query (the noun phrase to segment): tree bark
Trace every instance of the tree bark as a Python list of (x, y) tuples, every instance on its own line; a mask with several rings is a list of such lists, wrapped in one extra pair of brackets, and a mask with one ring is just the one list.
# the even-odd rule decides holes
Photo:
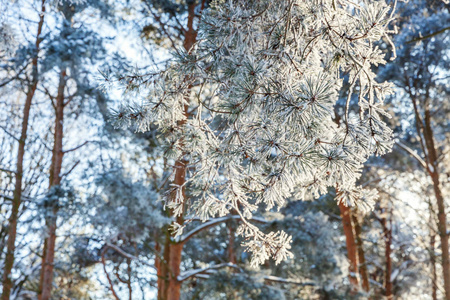
[(44, 277), (44, 272), (41, 271), (45, 268), (44, 267), (47, 251), (47, 238), (45, 238), (44, 241), (43, 249), (41, 259), (42, 259), (41, 264), (41, 269), (39, 281), (38, 298), (38, 300), (41, 300), (42, 293), (43, 289)]
[(183, 247), (183, 243), (173, 243), (170, 248), (170, 257), (169, 268), (170, 270), (167, 297), (168, 300), (176, 300), (180, 299), (181, 291), (181, 282), (177, 279), (180, 274), (180, 269), (182, 254)]
[(393, 300), (393, 289), (391, 277), (392, 271), (391, 247), (392, 243), (392, 221), (386, 216), (387, 212), (387, 208), (384, 208), (383, 215), (381, 219), (381, 223), (383, 228), (383, 232), (385, 243), (385, 295), (387, 300)]
[[(425, 100), (423, 104), (424, 117), (423, 120), (419, 109), (417, 96), (412, 91), (412, 86), (408, 87), (411, 101), (413, 105), (414, 113), (416, 121), (416, 128), (419, 139), (424, 155), (426, 163), (426, 170), (431, 178), (433, 183), (434, 194), (436, 199), (438, 210), (437, 218), (438, 232), (441, 242), (441, 252), (443, 275), (444, 283), (445, 299), (450, 300), (450, 269), (449, 246), (447, 230), (447, 225), (445, 209), (445, 201), (443, 197), (440, 185), (438, 157), (435, 145), (431, 119), (432, 115), (430, 109), (429, 86), (425, 87), (426, 91), (425, 96)], [(415, 80), (413, 89), (418, 90), (418, 80)]]
[(440, 185), (439, 174), (438, 158), (434, 140), (434, 136), (431, 123), (431, 112), (428, 98), (424, 106), (424, 110), (425, 112), (423, 134), (427, 151), (428, 172), (432, 179), (434, 192), (438, 209), (438, 231), (441, 242), (441, 251), (444, 285), (445, 295), (445, 299), (450, 300), (450, 269), (449, 244), (447, 230), (447, 224), (445, 208), (445, 201), (443, 197)]
[[(66, 85), (66, 70), (61, 70), (55, 106), (55, 118), (54, 141), (52, 156), (52, 160), (49, 179), (49, 188), (60, 185), (61, 180), (61, 171), (64, 152), (63, 151), (63, 142), (64, 100), (64, 92)], [(48, 300), (51, 296), (53, 278), (54, 262), (56, 243), (57, 215), (59, 203), (51, 203), (52, 215), (46, 219), (47, 232), (48, 236), (46, 238), (44, 243), (45, 247), (44, 252), (41, 273), (41, 277), (42, 282), (40, 284), (42, 287), (40, 295), (37, 297), (41, 300)]]
[(370, 288), (370, 285), (368, 273), (367, 266), (365, 258), (365, 253), (364, 251), (362, 237), (361, 239), (362, 229), (358, 219), (356, 207), (352, 213), (352, 219), (354, 226), (355, 232), (355, 236), (358, 252), (358, 259), (359, 265), (358, 263), (360, 277), (362, 282), (362, 287), (365, 292), (369, 292)]
[(444, 281), (445, 299), (450, 300), (450, 268), (449, 249), (449, 245), (447, 232), (447, 228), (444, 199), (441, 192), (438, 175), (437, 171), (432, 174), (433, 184), (434, 190), (437, 202), (438, 210), (438, 230), (441, 242), (441, 249), (442, 265)]
[(45, 9), (45, 0), (42, 0), (41, 5), (41, 11), (36, 38), (35, 47), (35, 55), (32, 60), (32, 76), (31, 83), (28, 88), (23, 113), (22, 128), (18, 148), (16, 169), (15, 178), (15, 185), (13, 194), (12, 209), (11, 214), (8, 221), (9, 223), (7, 246), (4, 268), (2, 286), (3, 284), (2, 300), (8, 300), (10, 297), (12, 286), (11, 271), (13, 267), (15, 258), (15, 245), (19, 210), (21, 203), (23, 175), (23, 165), (29, 118), (32, 101), (34, 97), (38, 82), (38, 57), (40, 46), (42, 29), (44, 21)]
[(347, 208), (343, 203), (339, 203), (339, 205), (342, 221), (344, 232), (346, 239), (347, 256), (349, 261), (349, 279), (351, 286), (351, 291), (355, 294), (358, 290), (359, 284), (357, 275), (358, 271), (357, 268), (358, 264), (357, 253), (357, 248), (353, 228), (351, 217), (351, 210), (348, 206)]
[[(160, 262), (160, 274), (158, 277), (158, 299), (165, 300), (176, 300), (180, 299), (181, 291), (181, 283), (178, 279), (182, 257), (182, 252), (184, 243), (171, 241), (170, 235), (167, 234), (164, 251), (164, 258), (165, 262), (162, 265)], [(186, 51), (189, 52), (196, 41), (197, 33), (194, 27), (196, 1), (188, 1), (188, 12), (187, 29), (183, 45)], [(189, 163), (182, 158), (175, 162), (175, 174), (174, 185), (182, 187), (182, 191), (183, 199), (186, 199), (185, 183), (186, 181), (186, 166)], [(177, 223), (181, 225), (184, 223), (184, 211), (182, 215), (177, 217)], [(187, 119), (189, 116), (188, 109), (188, 105), (186, 105), (184, 113)], [(179, 126), (181, 127), (187, 122), (184, 120), (179, 122)], [(183, 142), (181, 141), (180, 145), (182, 148)], [(181, 156), (184, 157), (185, 153)]]
[(237, 263), (237, 259), (234, 247), (235, 247), (235, 232), (232, 220), (228, 220), (226, 226), (227, 224), (228, 238), (228, 261), (233, 264), (236, 265)]
[(119, 300), (121, 300), (120, 299), (115, 291), (113, 283), (107, 271), (106, 267), (106, 263), (105, 254), (108, 248), (109, 247), (104, 247), (104, 248), (101, 253), (101, 260), (103, 267), (104, 272), (110, 287), (110, 290), (113, 295), (114, 299)]
[(432, 285), (431, 283), (432, 291), (432, 298), (433, 300), (437, 300), (437, 280), (436, 263), (436, 259), (434, 251), (435, 251), (435, 240), (436, 236), (433, 232), (430, 237), (430, 258), (432, 273)]
[(133, 294), (131, 278), (132, 278), (132, 274), (131, 259), (129, 258), (127, 258), (127, 273), (128, 277), (127, 284), (129, 295), (129, 300), (132, 300), (132, 296)]
[[(164, 263), (159, 262), (158, 289), (158, 299), (165, 300), (179, 300), (181, 293), (181, 283), (178, 279), (180, 272), (180, 268), (184, 243), (172, 241), (168, 228), (166, 229), (166, 238), (164, 250)], [(176, 170), (174, 184), (181, 187), (185, 183), (186, 167), (186, 163), (183, 159), (175, 163)], [(183, 214), (177, 217), (177, 224), (183, 224)], [(183, 186), (182, 190), (183, 198), (185, 198), (185, 188)], [(175, 195), (171, 196), (175, 198)]]
[(168, 263), (170, 260), (170, 235), (168, 230), (166, 227), (165, 233), (166, 237), (164, 245), (163, 261), (159, 261), (158, 263), (159, 267), (157, 270), (157, 274), (158, 300), (163, 300), (167, 299), (168, 281), (168, 273), (169, 275)]

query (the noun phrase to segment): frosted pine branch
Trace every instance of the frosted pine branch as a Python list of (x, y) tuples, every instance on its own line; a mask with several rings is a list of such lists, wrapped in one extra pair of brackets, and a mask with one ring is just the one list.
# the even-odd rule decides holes
[[(180, 214), (183, 205), (194, 215), (205, 221), (237, 212), (242, 220), (238, 231), (245, 239), (244, 244), (252, 254), (252, 264), (263, 263), (269, 257), (279, 262), (292, 256), (289, 250), (290, 238), (284, 232), (264, 233), (248, 221), (261, 206), (268, 210), (282, 207), (287, 197), (298, 196), (305, 198), (317, 197), (338, 184), (341, 191), (337, 200), (370, 210), (375, 196), (355, 186), (361, 174), (364, 162), (372, 155), (381, 155), (389, 151), (393, 146), (392, 131), (383, 120), (389, 116), (383, 107), (385, 97), (391, 93), (391, 84), (377, 81), (371, 67), (384, 63), (384, 53), (374, 44), (382, 38), (387, 39), (388, 25), (392, 18), (392, 9), (383, 1), (365, 0), (358, 4), (344, 0), (304, 1), (279, 1), (276, 5), (266, 0), (253, 1), (251, 6), (241, 1), (213, 1), (209, 10), (203, 13), (197, 43), (191, 52), (178, 51), (172, 64), (168, 69), (147, 79), (140, 94), (141, 100), (139, 104), (124, 105), (114, 113), (115, 126), (133, 126), (143, 132), (151, 126), (157, 126), (166, 142), (162, 149), (169, 161), (187, 161), (188, 174), (185, 185), (191, 196), (186, 199), (174, 196), (166, 205)], [(343, 84), (343, 75), (349, 76), (350, 87), (342, 124), (335, 124), (334, 112)], [(131, 86), (126, 91), (140, 88)]]

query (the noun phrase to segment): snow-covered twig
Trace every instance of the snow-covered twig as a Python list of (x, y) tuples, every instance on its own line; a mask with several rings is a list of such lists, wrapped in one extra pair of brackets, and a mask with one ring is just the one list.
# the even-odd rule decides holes
[(157, 268), (153, 265), (144, 261), (137, 257), (133, 255), (126, 252), (119, 247), (113, 244), (109, 243), (108, 242), (105, 246), (106, 248), (110, 248), (114, 250), (124, 257), (129, 259), (138, 261), (145, 265), (154, 269), (156, 269)]
[(180, 274), (177, 278), (180, 282), (184, 281), (189, 278), (193, 277), (208, 271), (211, 270), (215, 270), (227, 267), (240, 269), (237, 265), (230, 263), (224, 263), (220, 264), (214, 265), (208, 267), (197, 269), (187, 271)]
[(407, 152), (414, 158), (426, 169), (427, 167), (427, 163), (413, 150), (409, 147), (403, 143), (398, 139), (396, 139), (394, 143)]
[[(179, 237), (174, 240), (179, 243), (184, 243), (194, 236), (196, 234), (206, 229), (229, 220), (242, 220), (241, 216), (237, 215), (230, 215), (232, 216), (228, 216), (212, 219), (210, 221), (206, 222), (186, 233), (186, 234)], [(261, 223), (264, 224), (268, 223), (268, 221), (262, 218), (254, 217), (249, 220), (249, 221), (253, 221), (257, 223)]]
[(313, 282), (306, 282), (299, 280), (295, 279), (285, 278), (274, 276), (263, 276), (264, 280), (268, 281), (281, 283), (292, 284), (307, 286), (314, 286), (317, 285)]
[[(221, 264), (213, 265), (208, 267), (197, 269), (192, 270), (184, 272), (178, 276), (178, 281), (184, 281), (192, 277), (195, 277), (204, 279), (208, 279), (209, 275), (203, 273), (209, 272), (207, 271), (212, 271), (227, 267), (238, 269), (240, 272), (244, 272), (240, 267), (234, 264), (230, 263), (223, 263)], [(292, 284), (306, 286), (317, 286), (314, 282), (298, 280), (297, 279), (285, 278), (270, 275), (268, 276), (262, 276), (265, 281), (275, 282), (279, 283)]]

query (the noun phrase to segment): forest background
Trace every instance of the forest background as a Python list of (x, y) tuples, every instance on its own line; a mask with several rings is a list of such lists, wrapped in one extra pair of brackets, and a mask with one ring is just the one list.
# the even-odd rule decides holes
[[(126, 111), (130, 124), (140, 118), (139, 95), (145, 95), (149, 78), (191, 50), (197, 41), (202, 14), (211, 7), (210, 1), (154, 0), (104, 1), (0, 0), (0, 264), (2, 299), (365, 299), (450, 299), (450, 268), (448, 239), (450, 192), (450, 73), (450, 4), (435, 0), (413, 0), (397, 3), (387, 36), (376, 42), (388, 63), (371, 67), (378, 79), (393, 82), (393, 93), (385, 99), (384, 107), (392, 117), (384, 118), (393, 132), (393, 151), (381, 156), (371, 156), (365, 165), (357, 184), (377, 194), (371, 208), (348, 201), (339, 201), (339, 189), (329, 188), (316, 199), (297, 193), (287, 195), (285, 204), (267, 210), (260, 206), (249, 220), (264, 233), (282, 230), (292, 237), (290, 252), (294, 254), (276, 264), (271, 258), (255, 266), (239, 228), (243, 220), (237, 212), (215, 217), (190, 216), (186, 208), (178, 217), (164, 199), (177, 192), (178, 171), (186, 155), (167, 147), (167, 136), (153, 123), (143, 132), (114, 118)], [(343, 87), (336, 96), (334, 122), (345, 124), (340, 118), (350, 100), (352, 110), (359, 97), (348, 93), (354, 88), (348, 73), (342, 72)], [(174, 220), (184, 227), (184, 233), (173, 237)], [(183, 197), (197, 197), (195, 188), (187, 186)], [(266, 1), (248, 1), (248, 7)], [(184, 170), (187, 177), (195, 175)], [(310, 1), (316, 6), (322, 1)], [(395, 2), (387, 1), (391, 9)]]

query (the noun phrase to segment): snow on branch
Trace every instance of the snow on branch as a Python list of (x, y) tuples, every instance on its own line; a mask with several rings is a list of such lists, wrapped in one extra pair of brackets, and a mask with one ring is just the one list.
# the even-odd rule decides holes
[[(174, 215), (183, 212), (184, 205), (194, 215), (208, 222), (181, 237), (179, 241), (185, 241), (200, 231), (225, 220), (224, 216), (235, 213), (242, 219), (236, 233), (244, 238), (243, 244), (252, 255), (252, 265), (262, 264), (269, 258), (278, 263), (293, 255), (290, 249), (291, 237), (283, 231), (264, 233), (251, 223), (254, 214), (261, 208), (268, 210), (283, 207), (287, 199), (297, 194), (299, 198), (318, 198), (337, 184), (342, 192), (337, 200), (371, 209), (375, 194), (356, 187), (356, 182), (361, 176), (364, 164), (372, 155), (382, 155), (392, 150), (394, 133), (385, 120), (391, 116), (385, 111), (384, 100), (392, 91), (392, 83), (379, 81), (373, 67), (385, 63), (386, 54), (377, 41), (386, 40), (390, 45), (389, 30), (396, 1), (389, 5), (383, 0), (363, 0), (359, 5), (347, 0), (301, 1), (282, 1), (254, 0), (250, 6), (244, 0), (214, 1), (203, 15), (199, 25), (198, 42), (191, 50), (177, 53), (167, 69), (144, 80), (119, 80), (134, 98), (121, 106), (113, 115), (112, 121), (115, 127), (134, 127), (138, 131), (147, 131), (155, 126), (165, 137), (161, 149), (167, 159), (186, 163), (190, 172), (182, 185), (171, 184), (174, 197), (166, 197), (165, 207), (173, 210)], [(345, 111), (340, 117), (344, 124), (335, 124), (335, 112), (342, 90), (346, 91)], [(189, 189), (192, 198), (183, 199), (183, 188)], [(182, 236), (182, 225), (175, 225), (177, 234)], [(349, 89), (343, 86), (347, 80), (351, 83)], [(133, 93), (141, 88), (145, 89), (145, 93)]]
[[(193, 277), (204, 279), (208, 279), (209, 275), (204, 273), (210, 273), (215, 272), (219, 269), (228, 267), (233, 268), (239, 270), (242, 274), (243, 270), (235, 264), (229, 263), (223, 263), (221, 264), (212, 265), (204, 268), (202, 268), (186, 271), (179, 275), (177, 279), (181, 282)], [(266, 281), (287, 284), (292, 284), (304, 286), (317, 286), (314, 282), (298, 280), (296, 279), (279, 277), (277, 276), (267, 275), (262, 277)]]
[(412, 149), (398, 139), (396, 139), (395, 142), (395, 144), (399, 146), (400, 148), (404, 150), (412, 156), (410, 157), (412, 157), (418, 161), (423, 168), (427, 169), (427, 163), (419, 156), (417, 152)]
[(317, 285), (313, 282), (307, 282), (295, 279), (284, 278), (275, 276), (264, 276), (264, 280), (272, 282), (283, 283), (289, 284), (293, 284), (305, 286), (314, 286)]
[(138, 257), (135, 256), (126, 252), (122, 249), (119, 247), (115, 245), (110, 243), (106, 243), (105, 247), (108, 248), (110, 248), (114, 250), (124, 257), (129, 259), (138, 261), (143, 264), (154, 269), (156, 269), (157, 268), (153, 265), (149, 263), (144, 261)]
[[(185, 243), (186, 242), (195, 235), (200, 232), (204, 230), (229, 220), (241, 220), (241, 216), (237, 215), (233, 215), (229, 216), (212, 219), (191, 230), (185, 234), (179, 237), (175, 238), (175, 242), (181, 243)], [(266, 219), (255, 217), (254, 217), (248, 221), (265, 224), (269, 222), (265, 220)]]
[(187, 271), (180, 274), (177, 278), (180, 282), (187, 280), (189, 278), (193, 277), (211, 270), (215, 270), (227, 267), (240, 269), (237, 265), (230, 263), (223, 263), (221, 264), (213, 265), (208, 267), (197, 269)]

